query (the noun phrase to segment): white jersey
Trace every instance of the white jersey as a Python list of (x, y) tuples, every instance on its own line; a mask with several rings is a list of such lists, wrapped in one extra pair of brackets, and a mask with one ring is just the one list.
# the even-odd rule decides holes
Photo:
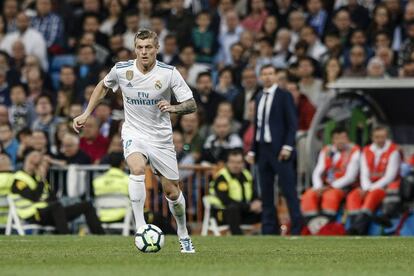
[(122, 92), (124, 105), (125, 121), (123, 125), (122, 133), (123, 139), (125, 134), (133, 132), (134, 136), (140, 139), (144, 139), (147, 143), (164, 144), (172, 144), (172, 130), (169, 112), (162, 113), (156, 105), (161, 99), (170, 102), (172, 92), (174, 94), (178, 102), (182, 102), (194, 98), (191, 90), (175, 67), (157, 61), (153, 69), (145, 74), (139, 71), (136, 65), (136, 60), (130, 60), (126, 62), (118, 62), (104, 78), (104, 85), (115, 92), (120, 88)]

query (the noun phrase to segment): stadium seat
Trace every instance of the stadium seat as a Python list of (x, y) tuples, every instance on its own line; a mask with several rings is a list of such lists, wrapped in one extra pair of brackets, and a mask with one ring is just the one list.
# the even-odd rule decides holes
[(121, 194), (112, 194), (108, 195), (104, 195), (95, 197), (95, 206), (99, 215), (99, 210), (105, 209), (109, 209), (126, 208), (126, 214), (123, 221), (121, 222), (102, 223), (102, 227), (106, 230), (121, 230), (123, 236), (127, 236), (130, 234), (130, 230), (134, 228), (133, 223), (133, 219), (132, 210), (128, 196)]
[(55, 230), (55, 228), (51, 226), (44, 226), (37, 224), (29, 224), (19, 218), (14, 202), (14, 201), (10, 195), (8, 197), (7, 195), (7, 200), (9, 208), (9, 210), (5, 234), (7, 235), (11, 235), (12, 234), (12, 230), (16, 230), (18, 234), (19, 235), (24, 236), (26, 233), (26, 231), (33, 231), (33, 233), (37, 233), (38, 231), (42, 231), (51, 232)]
[(400, 236), (414, 236), (414, 211), (412, 210), (411, 210), (408, 215), (401, 228), (399, 232)]
[(55, 72), (59, 72), (61, 67), (65, 65), (74, 66), (76, 62), (76, 57), (73, 55), (58, 55), (53, 58), (51, 63), (50, 66), (50, 71)]
[(386, 227), (374, 222), (371, 222), (371, 223), (368, 230), (368, 235), (373, 236), (391, 235), (395, 235), (397, 228), (401, 219), (401, 215), (396, 218), (392, 218), (391, 221), (391, 225), (390, 227)]
[(58, 90), (60, 78), (60, 71), (61, 67), (65, 65), (74, 66), (76, 63), (76, 57), (73, 55), (57, 55), (52, 59), (49, 72), (52, 82), (53, 88)]
[[(229, 225), (218, 225), (216, 218), (212, 217), (211, 214), (211, 205), (209, 201), (209, 196), (204, 196), (202, 200), (203, 200), (204, 210), (204, 215), (203, 219), (201, 235), (203, 236), (207, 236), (209, 231), (211, 231), (214, 235), (215, 236), (221, 236), (221, 233), (227, 231), (229, 232)], [(241, 225), (240, 228), (244, 231), (249, 231), (253, 232), (257, 229), (256, 224), (248, 224), (244, 225)]]

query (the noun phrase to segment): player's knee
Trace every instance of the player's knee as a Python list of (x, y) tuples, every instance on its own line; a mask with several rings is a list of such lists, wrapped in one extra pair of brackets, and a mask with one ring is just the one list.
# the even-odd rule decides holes
[(172, 185), (170, 185), (170, 186), (166, 188), (164, 192), (165, 192), (165, 196), (169, 199), (175, 201), (173, 200), (177, 200), (180, 194), (180, 190), (176, 187)]
[(143, 166), (131, 166), (130, 169), (130, 173), (133, 175), (144, 175), (145, 173), (145, 167)]

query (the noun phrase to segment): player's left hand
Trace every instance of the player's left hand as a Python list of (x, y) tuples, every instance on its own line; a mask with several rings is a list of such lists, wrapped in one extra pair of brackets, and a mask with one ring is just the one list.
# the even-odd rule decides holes
[(175, 108), (170, 103), (165, 100), (160, 100), (162, 101), (159, 101), (157, 105), (161, 112), (175, 112)]

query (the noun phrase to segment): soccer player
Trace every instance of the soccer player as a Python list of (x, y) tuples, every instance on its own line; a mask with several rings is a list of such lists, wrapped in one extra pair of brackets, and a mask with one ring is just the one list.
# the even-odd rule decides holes
[[(144, 204), (146, 196), (144, 170), (148, 161), (154, 173), (159, 175), (169, 208), (177, 223), (177, 231), (182, 253), (196, 253), (186, 227), (185, 199), (179, 188), (179, 176), (175, 150), (172, 140), (172, 130), (169, 113), (186, 114), (195, 112), (197, 108), (192, 92), (176, 68), (155, 60), (159, 47), (157, 33), (144, 29), (137, 32), (134, 40), (137, 59), (124, 62), (118, 62), (105, 77), (94, 89), (85, 112), (73, 120), (73, 128), (78, 132), (84, 125), (97, 104), (105, 95), (110, 88), (115, 93), (119, 87), (123, 94), (125, 121), (122, 128), (122, 135), (124, 150), (124, 156), (130, 170), (129, 181), (129, 194), (131, 201), (137, 229), (146, 223), (144, 219)], [(173, 92), (179, 104), (170, 106), (171, 93)]]

